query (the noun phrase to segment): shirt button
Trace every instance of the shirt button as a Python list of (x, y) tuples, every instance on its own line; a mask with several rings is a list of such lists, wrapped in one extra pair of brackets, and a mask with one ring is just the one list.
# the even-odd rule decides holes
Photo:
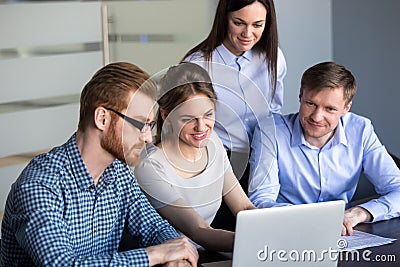
[(93, 228), (93, 232), (96, 232), (97, 231), (96, 228)]

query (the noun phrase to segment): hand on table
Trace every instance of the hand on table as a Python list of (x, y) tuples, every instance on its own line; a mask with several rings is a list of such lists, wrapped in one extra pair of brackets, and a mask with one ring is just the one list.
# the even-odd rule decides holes
[(162, 244), (154, 246), (148, 247), (145, 249), (148, 255), (151, 266), (158, 264), (164, 264), (168, 263), (172, 265), (165, 265), (168, 266), (190, 266), (197, 267), (198, 256), (198, 252), (195, 246), (191, 243), (187, 237), (177, 237), (179, 238), (172, 239)]
[(372, 217), (372, 215), (365, 209), (361, 207), (357, 206), (355, 206), (345, 211), (344, 215), (342, 231), (342, 235), (353, 235), (354, 231), (353, 227), (354, 227), (358, 224), (363, 222), (367, 222), (371, 221)]

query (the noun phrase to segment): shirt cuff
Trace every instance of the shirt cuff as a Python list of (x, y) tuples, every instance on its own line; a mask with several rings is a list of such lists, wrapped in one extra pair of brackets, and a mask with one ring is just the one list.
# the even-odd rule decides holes
[(371, 214), (372, 218), (373, 219), (369, 222), (365, 222), (367, 223), (370, 223), (379, 221), (384, 220), (384, 216), (386, 213), (386, 209), (379, 203), (375, 200), (372, 200), (365, 203), (358, 205), (356, 205), (365, 209)]

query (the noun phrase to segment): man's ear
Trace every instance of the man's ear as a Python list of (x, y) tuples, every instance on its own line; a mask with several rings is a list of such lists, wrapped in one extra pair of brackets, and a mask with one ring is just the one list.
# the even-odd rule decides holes
[(350, 109), (352, 105), (352, 101), (350, 101), (345, 107), (344, 114), (347, 113)]
[(111, 119), (111, 118), (109, 114), (105, 108), (100, 106), (101, 107), (97, 107), (94, 112), (94, 124), (96, 128), (102, 131), (106, 129)]

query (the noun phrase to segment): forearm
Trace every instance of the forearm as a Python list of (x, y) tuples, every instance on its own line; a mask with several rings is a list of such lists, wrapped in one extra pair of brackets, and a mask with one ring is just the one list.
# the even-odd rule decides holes
[(141, 237), (141, 242), (142, 246), (146, 247), (151, 246), (158, 245), (179, 236), (173, 227), (163, 218), (158, 214), (150, 204), (145, 196), (141, 194), (138, 200), (133, 201), (129, 211), (128, 222), (128, 229), (131, 235)]
[(249, 192), (249, 197), (250, 201), (254, 204), (255, 207), (260, 208), (267, 208), (274, 207), (278, 205), (279, 205), (276, 201), (276, 197), (279, 191), (279, 184), (278, 186), (270, 187), (260, 187), (256, 190), (252, 192)]
[(272, 120), (265, 119), (256, 127), (251, 145), (252, 149), (249, 162), (250, 166), (250, 171), (248, 192), (249, 198), (257, 208), (261, 208), (270, 207), (274, 205), (278, 195), (280, 187), (278, 173), (278, 164), (277, 160), (275, 138), (273, 130), (272, 132), (273, 126), (270, 125)]
[[(30, 256), (37, 266), (57, 266), (61, 265), (72, 266), (123, 266), (127, 265), (138, 266), (149, 266), (147, 255), (143, 248), (119, 253), (116, 251), (107, 253), (92, 255), (89, 253), (82, 253), (79, 255), (71, 242), (69, 235), (59, 230), (60, 229), (56, 227), (45, 233), (44, 235), (44, 230), (40, 230), (24, 231), (28, 234), (17, 241)], [(42, 228), (49, 230), (50, 226)], [(102, 246), (105, 244), (95, 244), (98, 246)], [(88, 248), (81, 247), (81, 249), (86, 249)]]
[(201, 217), (197, 211), (190, 207), (186, 208), (188, 205), (182, 198), (177, 201), (159, 209), (158, 212), (164, 217), (178, 230), (197, 244), (207, 249), (217, 251), (232, 251), (234, 238), (234, 233), (224, 230), (214, 229)]
[[(34, 262), (36, 266), (57, 266), (61, 265), (70, 266), (112, 266), (124, 266), (128, 265), (137, 266), (149, 266), (147, 255), (144, 249), (139, 249), (118, 253), (119, 252), (110, 253), (106, 253), (99, 255), (83, 255), (81, 256), (76, 254), (68, 243), (62, 242), (41, 242), (40, 237), (38, 241), (26, 242), (21, 246), (35, 248), (31, 251), (28, 249), (31, 258)], [(48, 241), (54, 240), (53, 238)]]
[(391, 218), (400, 216), (400, 170), (379, 140), (370, 123), (364, 132), (367, 137), (363, 142), (365, 143), (363, 162), (363, 172), (373, 185), (376, 191), (381, 197), (369, 201), (359, 206), (369, 211), (373, 217), (373, 222), (390, 219)]
[(395, 191), (380, 197), (376, 199), (373, 199), (365, 203), (358, 205), (367, 210), (372, 216), (371, 222), (375, 222), (389, 219), (400, 216), (400, 201), (399, 203), (400, 195), (400, 191)]
[(194, 245), (190, 242), (188, 238), (184, 237), (180, 237), (175, 239), (172, 239), (162, 244), (148, 247), (145, 249), (148, 257), (150, 266), (169, 263), (173, 262), (186, 261), (190, 263), (193, 267), (197, 266), (198, 256), (197, 250)]
[[(146, 250), (142, 248), (128, 251), (110, 254), (99, 255), (88, 257), (83, 257), (72, 260), (74, 262), (73, 266), (138, 266), (142, 267), (153, 266), (149, 264), (149, 259)], [(69, 262), (67, 258), (62, 262)], [(58, 267), (58, 264), (53, 265)]]
[(233, 252), (234, 238), (234, 232), (229, 231), (221, 229), (215, 229), (211, 227), (207, 227), (205, 228), (198, 228), (192, 236), (192, 240), (203, 247), (208, 250), (214, 251), (229, 252)]

